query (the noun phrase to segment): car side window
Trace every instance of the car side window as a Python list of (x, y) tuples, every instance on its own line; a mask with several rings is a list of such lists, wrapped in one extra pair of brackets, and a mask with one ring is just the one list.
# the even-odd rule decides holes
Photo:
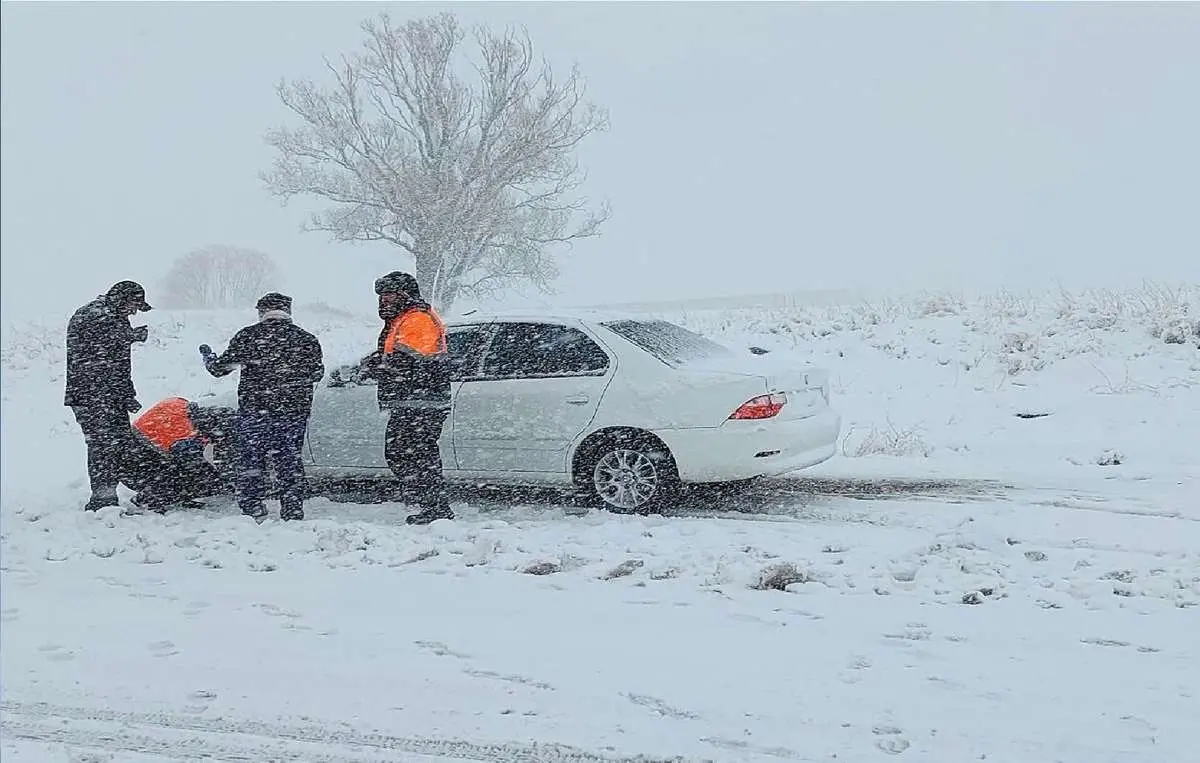
[(544, 377), (590, 375), (603, 375), (608, 368), (609, 358), (602, 348), (585, 333), (576, 328), (551, 324), (529, 323), (500, 323), (483, 360), (483, 375), (490, 379), (533, 378)]
[(451, 328), (447, 333), (447, 352), (450, 369), (450, 377), (452, 381), (459, 381), (478, 376), (480, 356), (488, 334), (486, 327), (482, 325), (473, 325)]

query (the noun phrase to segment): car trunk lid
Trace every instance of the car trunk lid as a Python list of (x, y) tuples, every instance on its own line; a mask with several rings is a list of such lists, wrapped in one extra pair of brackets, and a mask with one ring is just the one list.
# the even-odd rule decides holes
[[(740, 377), (757, 380), (758, 394), (769, 396), (782, 394), (786, 400), (776, 415), (769, 417), (781, 420), (794, 420), (810, 417), (829, 407), (829, 373), (826, 369), (809, 365), (801, 365), (784, 362), (777, 358), (750, 355), (744, 358), (736, 356), (707, 359), (684, 365), (679, 369), (695, 379), (707, 377), (714, 380)], [(749, 401), (738, 402), (735, 407)]]

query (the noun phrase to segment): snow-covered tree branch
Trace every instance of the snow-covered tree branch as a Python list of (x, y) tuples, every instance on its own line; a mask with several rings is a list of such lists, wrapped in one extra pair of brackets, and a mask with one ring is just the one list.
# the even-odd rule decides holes
[[(328, 82), (297, 81), (280, 83), (278, 95), (300, 124), (271, 131), (266, 139), (278, 152), (273, 168), (262, 176), (273, 194), (285, 201), (297, 196), (317, 197), (331, 203), (308, 220), (307, 229), (327, 232), (340, 241), (387, 241), (413, 257), (416, 277), (430, 300), (446, 310), (460, 294), (477, 294), (525, 281), (545, 290), (557, 275), (553, 249), (596, 234), (609, 214), (606, 204), (594, 205), (579, 192), (586, 176), (574, 159), (574, 149), (586, 136), (607, 128), (606, 111), (585, 100), (583, 79), (574, 67), (565, 78), (557, 79), (548, 64), (536, 58), (528, 34), (479, 28), (473, 33), (478, 56), (470, 62), (461, 49), (467, 35), (453, 15), (443, 14), (394, 26), (386, 14), (362, 23), (365, 39), (362, 51), (327, 63)], [(470, 84), (459, 73), (473, 70), (476, 76)]]

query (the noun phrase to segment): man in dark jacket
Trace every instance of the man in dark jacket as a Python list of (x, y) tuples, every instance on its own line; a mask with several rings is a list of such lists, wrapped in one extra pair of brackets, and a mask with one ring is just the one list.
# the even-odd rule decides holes
[(140, 410), (131, 376), (131, 347), (134, 342), (146, 342), (147, 326), (132, 327), (129, 319), (132, 315), (153, 309), (146, 301), (144, 287), (132, 281), (119, 281), (102, 295), (75, 311), (68, 324), (66, 338), (66, 383), (64, 403), (71, 408), (82, 431), (87, 448), (87, 464), (91, 493), (86, 510), (118, 505), (117, 488), (123, 477), (122, 463), (132, 436), (129, 415)]
[(208, 345), (201, 345), (200, 350), (210, 374), (222, 377), (241, 367), (238, 389), (239, 406), (234, 429), (238, 456), (236, 484), (239, 506), (243, 512), (261, 522), (267, 513), (264, 503), (268, 459), (274, 466), (281, 506), (280, 517), (284, 520), (299, 520), (304, 518), (305, 476), (301, 454), (312, 406), (314, 384), (320, 381), (324, 373), (322, 349), (317, 337), (292, 323), (291, 317), (292, 299), (279, 293), (269, 293), (258, 301), (259, 322), (237, 331), (224, 354), (217, 356)]
[(390, 412), (385, 438), (385, 456), (389, 466), (399, 481), (402, 493), (415, 499), (421, 511), (407, 517), (408, 524), (427, 524), (436, 520), (453, 518), (443, 476), (443, 466), (438, 443), (450, 409), (450, 383), (445, 326), (439, 316), (421, 296), (417, 281), (410, 274), (394, 271), (375, 281), (379, 315), (384, 322), (376, 351), (363, 360), (363, 373), (376, 380), (378, 401), (381, 408)]

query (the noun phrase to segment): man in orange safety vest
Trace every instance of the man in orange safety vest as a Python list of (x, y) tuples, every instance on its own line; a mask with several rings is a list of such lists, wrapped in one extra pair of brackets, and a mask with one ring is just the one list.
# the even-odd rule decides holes
[(379, 316), (384, 321), (376, 351), (363, 360), (363, 374), (376, 380), (379, 407), (389, 412), (384, 448), (387, 463), (399, 482), (402, 498), (416, 501), (421, 511), (407, 517), (408, 524), (427, 524), (436, 520), (453, 518), (443, 475), (443, 466), (438, 442), (450, 410), (450, 382), (445, 325), (432, 306), (423, 299), (416, 279), (408, 273), (395, 271), (375, 280)]
[(232, 409), (204, 408), (181, 397), (171, 397), (158, 402), (139, 417), (133, 425), (141, 445), (140, 451), (133, 456), (131, 471), (139, 475), (139, 491), (133, 502), (139, 507), (161, 511), (174, 504), (196, 507), (196, 498), (221, 492), (225, 486), (221, 475), (208, 458), (214, 458), (217, 441), (223, 439), (229, 427), (221, 422), (232, 417)]

